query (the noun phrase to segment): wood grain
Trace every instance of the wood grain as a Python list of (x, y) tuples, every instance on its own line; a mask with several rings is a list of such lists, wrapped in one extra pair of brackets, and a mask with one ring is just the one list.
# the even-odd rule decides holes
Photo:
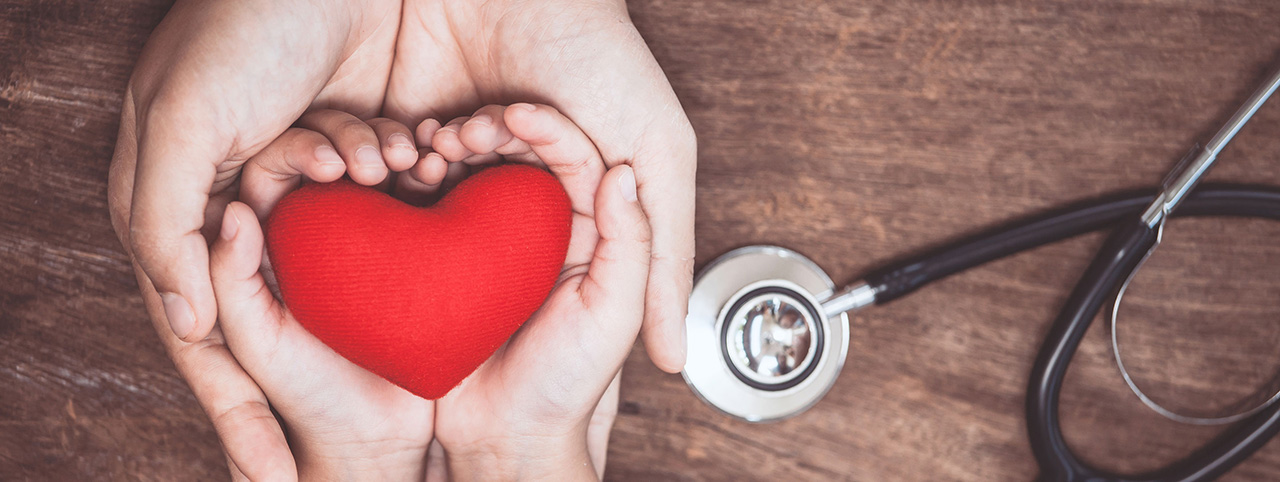
[[(1114, 190), (1154, 185), (1191, 144), (1210, 135), (1280, 59), (1280, 3), (1263, 0), (1207, 2), (1165, 0), (925, 1), (638, 0), (629, 3), (635, 21), (675, 86), (699, 134), (698, 266), (737, 246), (758, 243), (780, 244), (812, 256), (838, 281), (851, 280), (883, 263), (1020, 215)], [(0, 480), (221, 479), (225, 469), (215, 435), (147, 323), (129, 264), (110, 227), (105, 206), (105, 181), (125, 83), (142, 43), (170, 5), (164, 0), (0, 2)], [(607, 478), (617, 480), (1029, 480), (1035, 475), (1022, 416), (1026, 376), (1040, 339), (1101, 238), (1090, 235), (1008, 258), (949, 279), (893, 304), (854, 315), (849, 364), (826, 400), (798, 418), (754, 426), (728, 419), (697, 401), (680, 378), (653, 369), (638, 346), (626, 363), (621, 410), (611, 442)], [(1236, 220), (1187, 220), (1171, 225), (1169, 242), (1144, 270), (1126, 302), (1121, 335), (1136, 378), (1163, 403), (1206, 414), (1273, 388), (1280, 369), (1280, 225)], [(1147, 410), (1126, 390), (1116, 370), (1100, 323), (1088, 335), (1068, 376), (1062, 407), (1068, 441), (1093, 464), (1125, 472), (1154, 468), (1189, 453), (1218, 430), (1170, 423)], [(1269, 105), (1224, 154), (1211, 179), (1280, 185), (1280, 107)], [(1280, 446), (1271, 444), (1230, 474), (1229, 480), (1280, 479)]]

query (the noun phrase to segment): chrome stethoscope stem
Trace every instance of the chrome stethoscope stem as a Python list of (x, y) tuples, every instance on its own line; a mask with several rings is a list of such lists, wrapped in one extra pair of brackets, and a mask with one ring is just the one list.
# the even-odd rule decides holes
[(837, 292), (827, 299), (821, 302), (821, 308), (827, 317), (833, 317), (843, 313), (860, 309), (870, 305), (874, 304), (877, 290), (865, 281), (858, 281)]
[(1149, 227), (1153, 228), (1165, 220), (1169, 214), (1182, 202), (1217, 159), (1218, 155), (1277, 89), (1280, 85), (1280, 70), (1276, 70), (1264, 84), (1260, 86), (1217, 133), (1201, 148), (1197, 147), (1172, 170), (1165, 180), (1162, 190), (1155, 200), (1142, 214), (1142, 221)]

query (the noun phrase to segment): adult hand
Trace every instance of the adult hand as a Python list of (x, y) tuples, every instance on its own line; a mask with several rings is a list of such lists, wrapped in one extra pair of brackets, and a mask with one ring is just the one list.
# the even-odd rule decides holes
[[(689, 123), (662, 72), (629, 19), (622, 0), (492, 0), (488, 1), (406, 0), (383, 114), (413, 127), (427, 119), (448, 119), (484, 104), (539, 101), (559, 109), (583, 129), (598, 148), (607, 166), (632, 165), (637, 182), (640, 204), (651, 220), (652, 254), (642, 337), (651, 359), (660, 368), (673, 373), (683, 368), (685, 356), (684, 321), (693, 268), (694, 181), (696, 166), (696, 141)], [(440, 125), (429, 120), (422, 128), (433, 130)]]
[(140, 58), (126, 92), (120, 132), (109, 179), (109, 200), (114, 228), (132, 258), (147, 309), (170, 356), (214, 424), (236, 477), (269, 480), (296, 477), (296, 469), (284, 436), (260, 388), (229, 353), (219, 330), (215, 329), (216, 307), (209, 272), (207, 239), (216, 233), (224, 207), (236, 196), (240, 166), (281, 133), (309, 107), (332, 107), (370, 118), (379, 111), (385, 93), (400, 16), (399, 1), (318, 2), (305, 0), (200, 2), (179, 0), (154, 32)]

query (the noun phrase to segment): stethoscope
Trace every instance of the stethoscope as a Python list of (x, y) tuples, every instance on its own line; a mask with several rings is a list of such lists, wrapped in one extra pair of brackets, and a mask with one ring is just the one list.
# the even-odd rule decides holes
[[(849, 311), (892, 301), (944, 277), (1009, 255), (1074, 236), (1106, 228), (1113, 230), (1075, 287), (1045, 339), (1031, 371), (1025, 408), (1029, 437), (1043, 480), (1064, 481), (1123, 480), (1203, 480), (1222, 475), (1266, 443), (1280, 428), (1280, 393), (1250, 410), (1224, 417), (1202, 418), (1179, 415), (1155, 403), (1140, 390), (1123, 366), (1115, 329), (1120, 301), (1129, 282), (1160, 242), (1166, 220), (1172, 216), (1248, 216), (1280, 220), (1280, 190), (1236, 185), (1194, 189), (1224, 147), (1280, 86), (1280, 70), (1267, 80), (1204, 147), (1196, 146), (1167, 177), (1158, 193), (1121, 195), (1099, 199), (1032, 217), (882, 270), (841, 290), (818, 265), (794, 251), (775, 246), (750, 246), (730, 251), (710, 263), (697, 275), (689, 302), (687, 324), (689, 352), (683, 376), (698, 397), (723, 413), (750, 422), (774, 421), (797, 415), (818, 402), (833, 385), (844, 364), (849, 347)], [(1235, 427), (1189, 457), (1151, 473), (1135, 476), (1112, 474), (1091, 467), (1075, 456), (1062, 437), (1057, 404), (1069, 362), (1092, 321), (1108, 300), (1113, 351), (1124, 379), (1141, 401), (1166, 416), (1186, 423), (1207, 424), (1236, 423)]]

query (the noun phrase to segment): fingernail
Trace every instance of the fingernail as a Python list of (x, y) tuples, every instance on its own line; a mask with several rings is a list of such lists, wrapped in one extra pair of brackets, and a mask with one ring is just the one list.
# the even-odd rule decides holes
[(480, 115), (471, 118), (467, 123), (473, 123), (476, 125), (484, 126), (488, 126), (492, 125), (492, 118), (488, 115)]
[(387, 138), (392, 147), (399, 148), (416, 149), (411, 139), (406, 135), (402, 133), (394, 133)]
[(240, 222), (233, 209), (226, 209), (221, 230), (221, 237), (225, 240), (232, 240), (238, 232), (240, 226)]
[(623, 198), (629, 202), (637, 202), (637, 192), (636, 181), (633, 169), (628, 167), (618, 179), (618, 182)]
[(166, 316), (173, 332), (179, 338), (184, 338), (190, 334), (194, 327), (194, 314), (190, 305), (184, 298), (175, 293), (160, 293), (162, 300)]
[(343, 161), (340, 156), (333, 147), (326, 145), (322, 145), (316, 147), (315, 155), (318, 162), (323, 165), (342, 165)]
[(363, 146), (356, 151), (356, 162), (362, 165), (371, 166), (382, 164), (383, 161), (377, 149), (371, 146)]
[(532, 112), (536, 110), (536, 106), (526, 103), (521, 103), (513, 106), (514, 107), (528, 112)]

